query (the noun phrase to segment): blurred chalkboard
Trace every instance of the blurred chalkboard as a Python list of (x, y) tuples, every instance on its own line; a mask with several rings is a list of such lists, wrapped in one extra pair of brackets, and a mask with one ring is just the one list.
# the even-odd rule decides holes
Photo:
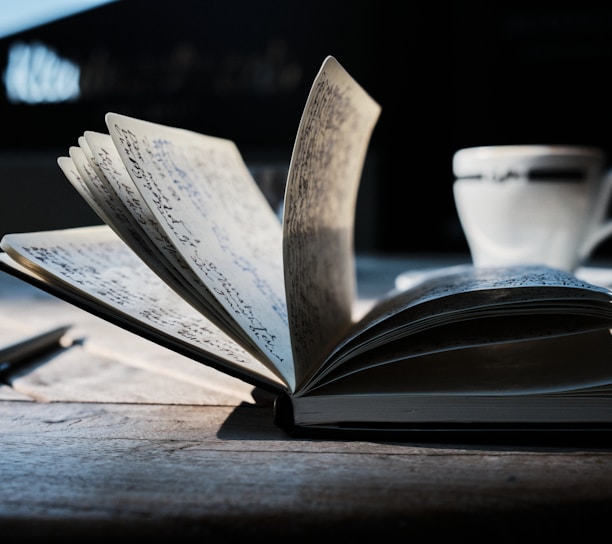
[[(333, 54), (382, 106), (382, 115), (374, 132), (360, 196), (357, 220), (357, 248), (385, 251), (463, 251), (466, 247), (452, 202), (452, 155), (459, 147), (507, 143), (564, 143), (602, 146), (612, 158), (611, 116), (606, 81), (612, 53), (612, 7), (521, 5), (507, 2), (484, 5), (457, 1), (445, 7), (373, 0), (289, 2), (280, 0), (207, 2), (192, 0), (122, 0), (0, 40), (0, 57), (8, 61), (15, 44), (44, 47), (80, 68), (80, 97), (70, 102), (26, 104), (0, 97), (0, 149), (5, 157), (13, 151), (40, 154), (64, 153), (85, 129), (104, 130), (103, 115), (109, 110), (233, 139), (249, 162), (287, 164), (308, 89), (325, 55)], [(10, 188), (10, 180), (0, 179), (3, 192)], [(50, 165), (55, 184), (57, 165)]]

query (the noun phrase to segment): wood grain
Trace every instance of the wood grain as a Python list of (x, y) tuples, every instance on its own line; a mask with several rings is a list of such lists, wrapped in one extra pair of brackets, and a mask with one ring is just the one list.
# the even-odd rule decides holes
[[(0, 538), (2, 542), (140, 537), (200, 542), (236, 537), (257, 541), (282, 538), (293, 543), (325, 538), (371, 540), (392, 536), (408, 541), (442, 538), (457, 541), (515, 542), (520, 539), (594, 539), (609, 530), (609, 514), (612, 510), (612, 447), (581, 441), (549, 445), (536, 436), (531, 443), (452, 443), (415, 438), (401, 442), (294, 439), (273, 425), (271, 406), (251, 403), (246, 390), (235, 396), (228, 382), (223, 398), (212, 394), (225, 377), (154, 346), (0, 274), (0, 326), (43, 327), (59, 318), (72, 317), (79, 333), (86, 333), (90, 340), (29, 372), (19, 391), (0, 385)], [(362, 278), (371, 273), (383, 290), (396, 273), (411, 263), (399, 260), (394, 267), (382, 267), (388, 276), (375, 275), (375, 268), (360, 269)], [(179, 382), (197, 389), (181, 389)]]
[(271, 409), (248, 405), (237, 407), (146, 406), (133, 404), (31, 403), (8, 402), (0, 413), (2, 485), (0, 489), (0, 530), (3, 535), (76, 537), (86, 535), (180, 535), (185, 536), (228, 535), (255, 536), (292, 535), (300, 540), (340, 529), (350, 536), (374, 535), (379, 532), (405, 532), (413, 537), (451, 535), (454, 531), (499, 539), (552, 529), (553, 534), (580, 534), (608, 521), (604, 515), (612, 506), (612, 453), (608, 449), (455, 445), (290, 439), (271, 424)]

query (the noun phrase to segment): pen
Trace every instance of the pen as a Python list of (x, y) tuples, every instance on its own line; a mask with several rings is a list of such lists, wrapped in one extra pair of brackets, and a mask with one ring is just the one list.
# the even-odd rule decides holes
[(0, 349), (0, 382), (5, 382), (9, 376), (20, 366), (36, 357), (52, 351), (60, 346), (60, 340), (71, 326), (69, 325), (63, 325), (26, 338), (10, 344)]

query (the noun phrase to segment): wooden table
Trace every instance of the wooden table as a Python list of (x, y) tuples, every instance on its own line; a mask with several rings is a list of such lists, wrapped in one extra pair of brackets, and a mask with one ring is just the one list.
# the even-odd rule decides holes
[[(69, 321), (83, 342), (47, 358), (8, 385), (0, 386), (0, 542), (53, 538), (139, 536), (203, 541), (207, 537), (284, 538), (300, 542), (319, 537), (371, 538), (394, 534), (408, 541), (419, 537), (504, 542), (524, 538), (582, 538), (607, 533), (612, 507), (612, 447), (578, 440), (564, 444), (528, 443), (446, 443), (433, 440), (397, 442), (292, 439), (272, 424), (272, 407), (242, 383), (169, 352), (0, 273), (0, 330), (4, 337)], [(382, 260), (363, 257), (359, 262), (360, 293), (368, 298), (392, 286), (395, 274), (430, 261), (388, 257)]]

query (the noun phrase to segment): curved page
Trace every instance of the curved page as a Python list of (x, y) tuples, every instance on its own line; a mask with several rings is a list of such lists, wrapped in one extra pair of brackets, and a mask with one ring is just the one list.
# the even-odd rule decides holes
[(68, 298), (91, 300), (101, 311), (101, 317), (113, 316), (144, 330), (159, 343), (188, 351), (193, 358), (248, 381), (263, 382), (278, 388), (282, 380), (259, 361), (239, 346), (174, 292), (127, 247), (107, 225), (43, 232), (8, 234), (3, 237), (1, 247), (11, 258), (38, 276), (46, 283), (72, 295)]
[(298, 386), (319, 366), (324, 355), (341, 339), (351, 324), (356, 285), (353, 252), (354, 218), (357, 194), (370, 136), (380, 113), (380, 106), (360, 87), (332, 56), (326, 58), (312, 86), (300, 123), (290, 165), (284, 208), (284, 262), (289, 318)]
[(293, 390), (295, 385), (283, 279), (281, 227), (277, 217), (249, 172), (233, 142), (177, 128), (157, 124), (109, 112), (106, 119), (109, 132), (124, 164), (143, 198), (177, 250), (226, 311), (245, 332), (265, 357), (269, 359)]

